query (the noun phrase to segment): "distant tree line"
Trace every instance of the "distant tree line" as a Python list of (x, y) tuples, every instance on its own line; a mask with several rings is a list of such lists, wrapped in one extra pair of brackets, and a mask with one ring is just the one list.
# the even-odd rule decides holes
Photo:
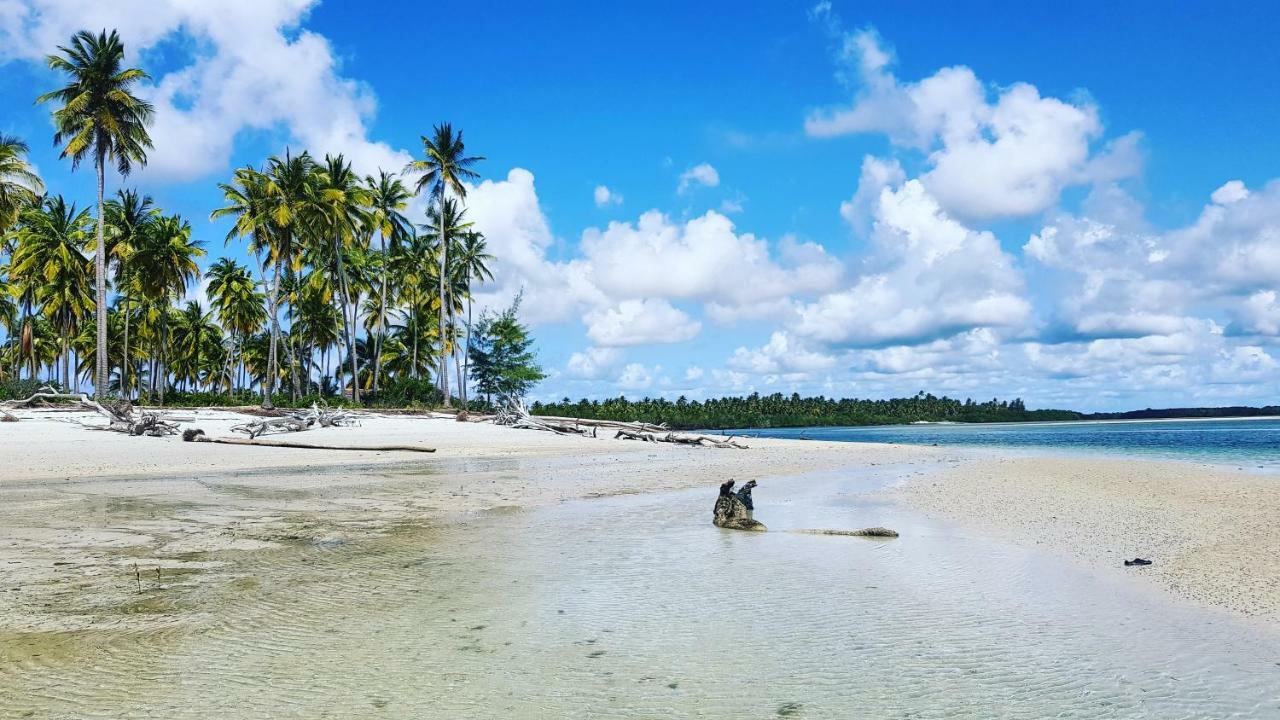
[(1260, 407), (1236, 406), (1196, 408), (1185, 408), (1149, 409), (1120, 412), (1084, 414), (1081, 418), (1092, 420), (1122, 420), (1196, 418), (1224, 418), (1274, 416), (1280, 415), (1280, 406), (1269, 405)]
[(877, 425), (919, 422), (1011, 422), (1077, 420), (1083, 417), (1081, 413), (1064, 410), (1028, 410), (1022, 400), (1003, 401), (996, 399), (982, 402), (941, 397), (922, 392), (912, 397), (880, 400), (803, 397), (798, 394), (749, 395), (696, 401), (681, 397), (674, 401), (661, 398), (645, 398), (634, 402), (623, 397), (601, 401), (581, 400), (575, 403), (568, 398), (552, 403), (534, 403), (530, 408), (534, 414), (557, 415), (588, 419), (601, 419), (663, 423), (677, 429), (713, 429)]

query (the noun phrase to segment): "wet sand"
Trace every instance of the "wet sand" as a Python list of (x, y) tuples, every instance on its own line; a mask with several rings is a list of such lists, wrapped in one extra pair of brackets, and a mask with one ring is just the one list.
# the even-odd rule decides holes
[[(986, 453), (958, 466), (902, 486), (891, 496), (914, 508), (1026, 546), (1042, 548), (1100, 572), (1122, 573), (1190, 602), (1271, 623), (1280, 622), (1280, 512), (1280, 476), (1187, 463), (1107, 458), (1037, 457), (994, 458)], [(1150, 567), (1124, 567), (1123, 561), (1137, 557), (1153, 560)]]

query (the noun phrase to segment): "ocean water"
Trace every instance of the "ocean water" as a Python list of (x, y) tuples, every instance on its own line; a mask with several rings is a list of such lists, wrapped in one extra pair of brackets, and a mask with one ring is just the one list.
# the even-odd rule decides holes
[[(619, 718), (874, 718), (959, 719), (1280, 718), (1280, 637), (1262, 628), (1168, 601), (1128, 574), (1093, 574), (1032, 549), (1013, 547), (929, 520), (862, 494), (904, 475), (929, 472), (925, 463), (789, 478), (764, 478), (756, 492), (757, 517), (770, 525), (767, 533), (726, 532), (709, 523), (716, 488), (581, 501), (530, 511), (511, 509), (480, 514), (463, 523), (407, 528), (370, 541), (336, 545), (310, 543), (238, 557), (244, 578), (221, 589), (209, 587), (190, 610), (146, 631), (57, 634), (0, 641), (0, 717), (97, 718)], [(902, 538), (886, 540), (794, 534), (790, 529), (882, 526), (899, 529)]]
[(768, 429), (744, 429), (725, 432), (739, 435), (836, 441), (980, 447), (1004, 449), (1048, 450), (1071, 453), (1132, 455), (1280, 470), (1280, 419), (1251, 420), (1198, 420), (1046, 423), (932, 424), (863, 427), (827, 427)]

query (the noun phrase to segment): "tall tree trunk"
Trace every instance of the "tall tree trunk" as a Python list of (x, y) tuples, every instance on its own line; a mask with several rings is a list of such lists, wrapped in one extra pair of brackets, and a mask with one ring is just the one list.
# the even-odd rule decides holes
[(374, 340), (374, 358), (373, 393), (378, 393), (381, 368), (382, 343), (385, 332), (385, 326), (388, 260), (386, 252), (385, 236), (379, 231), (380, 245), (380, 251), (382, 259), (381, 276), (381, 285), (379, 301), (378, 333)]
[(162, 374), (159, 380), (159, 404), (163, 407), (165, 400), (165, 394), (167, 386), (168, 365), (167, 364), (167, 347), (169, 339), (168, 335), (167, 318), (167, 306), (165, 307), (166, 315), (162, 315), (160, 335), (161, 340), (158, 361), (158, 372)]
[(273, 279), (270, 294), (271, 329), (266, 376), (263, 385), (264, 394), (263, 407), (269, 409), (273, 407), (272, 398), (276, 377), (277, 347), (279, 336), (278, 306), (281, 258), (277, 258), (273, 264)]
[[(291, 377), (292, 398), (295, 402), (300, 398), (299, 385), (299, 375), (297, 338), (297, 334), (295, 330), (295, 312), (296, 296), (289, 303), (289, 316), (291, 333), (288, 346)], [(296, 284), (294, 286), (296, 291)]]
[(465, 340), (465, 346), (463, 352), (463, 366), (464, 364), (462, 387), (462, 395), (464, 407), (468, 407), (467, 384), (469, 380), (469, 367), (471, 332), (473, 319), (472, 315), (473, 303), (472, 297), (470, 291), (470, 279), (468, 279), (467, 298), (467, 326)]
[(64, 346), (62, 355), (63, 375), (63, 392), (68, 393), (74, 392), (71, 387), (70, 374), (70, 365), (71, 349), (70, 334), (68, 328), (64, 327), (62, 333)]
[(419, 377), (418, 364), (419, 329), (417, 326), (417, 320), (416, 305), (410, 302), (410, 326), (413, 337), (412, 348), (412, 362), (411, 375), (416, 381)]
[(445, 194), (442, 184), (438, 200), (439, 213), (438, 228), (440, 246), (439, 291), (440, 310), (439, 319), (439, 337), (440, 347), (439, 370), (439, 381), (445, 408), (451, 407), (448, 372), (447, 371), (448, 345), (446, 339), (446, 318), (448, 311), (446, 295), (446, 278), (448, 242), (445, 232), (444, 198)]
[(105, 398), (109, 386), (107, 348), (106, 268), (104, 224), (105, 164), (105, 149), (99, 141), (96, 154), (97, 186), (97, 209), (95, 266), (96, 300), (96, 321), (95, 394), (100, 399)]
[(348, 316), (348, 312), (350, 305), (350, 299), (342, 250), (336, 238), (334, 244), (335, 256), (337, 261), (338, 283), (342, 301), (341, 312), (343, 324), (344, 339), (349, 355), (349, 363), (352, 375), (352, 401), (359, 403), (359, 395), (357, 366), (354, 343), (354, 330)]
[(122, 398), (128, 399), (130, 395), (128, 388), (129, 374), (129, 355), (130, 317), (127, 296), (123, 296), (122, 308), (124, 313), (123, 354), (121, 369), (121, 381), (120, 386)]
[(454, 364), (455, 372), (457, 376), (457, 384), (459, 391), (460, 404), (463, 409), (467, 408), (465, 397), (465, 386), (464, 384), (462, 363), (460, 359), (456, 354), (456, 349), (455, 347)]

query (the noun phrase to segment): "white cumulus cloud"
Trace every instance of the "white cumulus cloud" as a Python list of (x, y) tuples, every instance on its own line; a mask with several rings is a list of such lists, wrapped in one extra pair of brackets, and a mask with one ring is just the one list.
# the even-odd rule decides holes
[(701, 328), (701, 324), (663, 299), (624, 300), (613, 306), (588, 312), (584, 318), (587, 324), (587, 336), (599, 346), (609, 347), (677, 343), (689, 340), (696, 336)]
[(967, 218), (993, 218), (1028, 215), (1052, 207), (1066, 186), (1135, 175), (1140, 165), (1136, 135), (1125, 136), (1096, 151), (1092, 146), (1103, 134), (1096, 107), (1086, 101), (1070, 102), (1042, 95), (1029, 83), (1016, 83), (1000, 89), (993, 99), (971, 69), (961, 66), (944, 68), (917, 82), (902, 82), (891, 72), (891, 57), (873, 31), (865, 30), (844, 37), (840, 55), (857, 75), (858, 92), (851, 106), (811, 113), (804, 126), (810, 136), (825, 137), (854, 133), (885, 133), (894, 144), (924, 152), (929, 169), (919, 178), (944, 209)]
[(599, 185), (594, 188), (593, 196), (595, 205), (602, 208), (612, 205), (620, 205), (623, 201), (623, 196), (604, 185)]
[(0, 12), (0, 59), (38, 61), (81, 29), (117, 28), (134, 63), (139, 55), (173, 38), (187, 54), (173, 70), (154, 74), (154, 83), (141, 86), (139, 92), (157, 108), (151, 134), (155, 149), (149, 153), (147, 173), (154, 176), (189, 181), (227, 170), (237, 138), (247, 131), (281, 131), (289, 143), (317, 154), (344, 153), (360, 172), (373, 172), (380, 168), (399, 172), (411, 156), (369, 137), (367, 123), (378, 107), (373, 93), (365, 84), (343, 76), (338, 59), (326, 38), (303, 27), (306, 15), (316, 0), (240, 0), (202, 3), (179, 0), (8, 0)]
[(718, 171), (708, 163), (701, 163), (690, 168), (681, 174), (679, 179), (678, 192), (683, 194), (696, 186), (715, 187), (719, 185), (720, 179)]

